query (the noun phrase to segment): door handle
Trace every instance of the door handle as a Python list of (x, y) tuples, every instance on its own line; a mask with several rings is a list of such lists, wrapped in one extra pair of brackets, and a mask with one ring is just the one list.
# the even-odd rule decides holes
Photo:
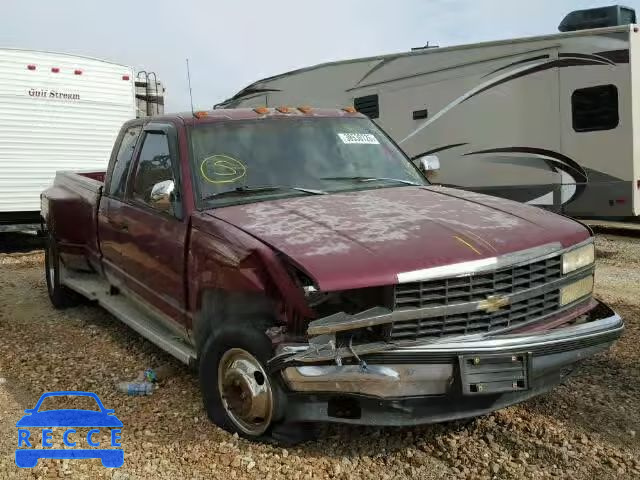
[(108, 222), (114, 229), (122, 231), (128, 231), (128, 224), (125, 222), (119, 222), (108, 218)]

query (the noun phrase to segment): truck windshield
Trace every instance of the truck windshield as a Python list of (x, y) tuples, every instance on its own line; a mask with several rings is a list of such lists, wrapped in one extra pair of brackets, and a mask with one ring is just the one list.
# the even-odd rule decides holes
[(355, 118), (330, 118), (288, 119), (274, 118), (201, 125), (193, 128), (191, 134), (193, 166), (200, 198), (208, 204), (226, 204), (248, 202), (277, 197), (306, 195), (363, 189), (382, 188), (427, 184), (426, 180), (387, 137), (369, 119)]

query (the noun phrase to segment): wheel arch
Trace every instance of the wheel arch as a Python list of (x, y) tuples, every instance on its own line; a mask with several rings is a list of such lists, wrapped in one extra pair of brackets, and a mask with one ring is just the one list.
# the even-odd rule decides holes
[(221, 289), (210, 288), (201, 292), (200, 308), (194, 316), (192, 333), (197, 352), (201, 352), (208, 338), (215, 332), (220, 330), (225, 326), (239, 327), (245, 325), (265, 333), (270, 328), (280, 324), (277, 312), (278, 304), (264, 292), (232, 292)]

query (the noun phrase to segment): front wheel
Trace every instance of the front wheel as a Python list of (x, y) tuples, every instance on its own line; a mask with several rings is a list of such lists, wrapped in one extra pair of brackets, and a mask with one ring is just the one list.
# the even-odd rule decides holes
[(266, 371), (265, 366), (272, 353), (271, 343), (265, 335), (255, 329), (247, 328), (227, 328), (212, 335), (206, 343), (200, 359), (200, 381), (206, 410), (210, 419), (219, 426), (228, 431), (252, 439), (259, 439), (264, 436), (268, 436), (276, 416), (278, 397), (277, 386)]
[(76, 298), (72, 291), (60, 284), (60, 260), (57, 247), (57, 243), (50, 233), (47, 238), (45, 253), (45, 275), (48, 293), (51, 302), (56, 309), (63, 309), (74, 305), (78, 303)]

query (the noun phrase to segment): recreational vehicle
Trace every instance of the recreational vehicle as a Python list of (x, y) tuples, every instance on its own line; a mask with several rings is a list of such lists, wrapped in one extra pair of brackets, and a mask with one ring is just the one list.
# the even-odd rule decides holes
[(164, 90), (154, 76), (144, 75), (135, 78), (133, 69), (126, 66), (82, 56), (17, 49), (0, 49), (0, 171), (0, 231), (36, 229), (40, 222), (40, 192), (50, 184), (58, 170), (103, 170), (107, 165), (112, 145), (123, 122), (150, 113), (162, 113), (160, 97)]
[(633, 10), (622, 7), (573, 12), (563, 21), (558, 34), (441, 48), (424, 48), (402, 53), (321, 64), (257, 81), (220, 105), (226, 107), (308, 105), (330, 107), (351, 105), (378, 122), (412, 159), (434, 154), (440, 157), (441, 169), (436, 177), (438, 182), (538, 205), (578, 217), (627, 217), (640, 215), (640, 135), (635, 133), (640, 127), (640, 92), (634, 89), (640, 80), (640, 35)]

